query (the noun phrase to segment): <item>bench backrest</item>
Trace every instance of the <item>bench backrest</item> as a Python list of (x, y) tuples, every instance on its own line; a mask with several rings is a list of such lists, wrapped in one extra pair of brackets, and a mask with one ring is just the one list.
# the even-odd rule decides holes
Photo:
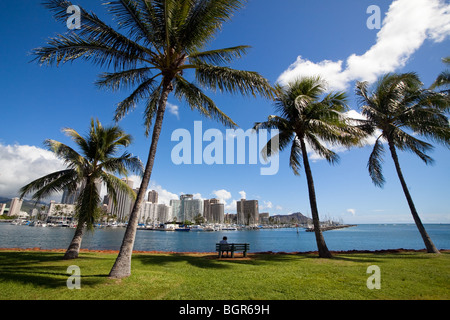
[(249, 250), (249, 244), (245, 243), (238, 243), (222, 244), (218, 243), (217, 245), (216, 243), (216, 250)]

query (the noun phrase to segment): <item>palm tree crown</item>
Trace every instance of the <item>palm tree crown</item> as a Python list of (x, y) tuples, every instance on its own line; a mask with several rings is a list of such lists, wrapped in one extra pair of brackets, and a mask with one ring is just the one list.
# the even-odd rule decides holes
[(342, 92), (335, 92), (326, 94), (326, 82), (319, 77), (305, 77), (292, 82), (284, 86), (276, 85), (276, 95), (275, 106), (280, 116), (271, 115), (266, 122), (255, 123), (255, 129), (270, 128), (276, 128), (281, 132), (273, 140), (279, 140), (279, 148), (273, 147), (271, 140), (263, 150), (263, 155), (268, 156), (275, 152), (281, 151), (291, 145), (290, 166), (297, 176), (301, 167), (302, 157), (301, 141), (303, 140), (316, 153), (331, 163), (339, 162), (339, 156), (329, 147), (335, 145), (354, 146), (365, 133), (355, 127), (349, 126), (349, 120), (344, 113), (348, 110), (346, 93)]
[(357, 83), (356, 94), (360, 97), (359, 101), (362, 113), (367, 119), (362, 127), (372, 134), (380, 130), (367, 166), (374, 185), (381, 186), (385, 183), (381, 168), (382, 156), (384, 152), (383, 141), (387, 141), (389, 145), (404, 151), (411, 151), (427, 164), (433, 163), (433, 159), (425, 153), (434, 147), (429, 143), (418, 138), (419, 135), (448, 146), (450, 145), (450, 132), (448, 120), (445, 113), (449, 105), (449, 100), (447, 95), (423, 89), (423, 85), (415, 73), (408, 73), (404, 74), (387, 74), (381, 77), (374, 86), (373, 92), (369, 94), (369, 85), (366, 81)]
[[(246, 54), (248, 46), (238, 46), (221, 49), (203, 50), (223, 24), (230, 19), (233, 12), (244, 6), (245, 0), (119, 0), (105, 3), (117, 21), (122, 34), (106, 24), (94, 14), (81, 9), (82, 27), (80, 31), (58, 36), (49, 40), (47, 46), (35, 49), (33, 52), (39, 62), (47, 65), (63, 63), (81, 58), (102, 66), (113, 67), (115, 71), (102, 74), (97, 82), (98, 87), (114, 90), (133, 88), (133, 92), (117, 106), (115, 119), (119, 120), (135, 107), (140, 100), (145, 101), (146, 108), (145, 117), (146, 133), (150, 133), (150, 125), (156, 113), (160, 99), (166, 91), (173, 91), (176, 97), (184, 101), (193, 109), (208, 117), (217, 119), (228, 127), (237, 125), (217, 107), (212, 99), (203, 92), (202, 88), (208, 88), (215, 91), (272, 97), (270, 84), (256, 72), (236, 70), (225, 65)], [(72, 2), (63, 0), (47, 0), (45, 4), (61, 22), (65, 23), (67, 18), (66, 9)]]

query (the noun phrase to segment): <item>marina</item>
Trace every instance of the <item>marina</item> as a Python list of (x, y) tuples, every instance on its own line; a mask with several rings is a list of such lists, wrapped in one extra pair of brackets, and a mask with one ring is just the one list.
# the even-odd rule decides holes
[[(251, 252), (308, 252), (317, 250), (314, 232), (305, 232), (306, 228), (265, 228), (251, 229), (225, 228), (215, 231), (200, 230), (193, 226), (189, 231), (170, 231), (164, 232), (139, 228), (136, 235), (134, 250), (141, 251), (186, 252), (214, 252), (216, 243), (220, 241), (223, 236), (227, 236), (230, 243), (250, 243)], [(372, 250), (409, 249), (420, 250), (425, 248), (416, 226), (412, 224), (361, 224), (353, 227), (331, 230), (323, 233), (328, 248), (335, 251), (360, 250)], [(0, 248), (18, 248), (67, 249), (74, 234), (74, 229), (70, 227), (59, 226), (49, 227), (32, 227), (25, 225), (14, 225), (10, 223), (0, 223)], [(122, 226), (96, 227), (93, 232), (87, 232), (83, 238), (81, 248), (92, 250), (119, 250), (125, 230)], [(426, 224), (425, 228), (439, 249), (450, 249), (450, 224)]]

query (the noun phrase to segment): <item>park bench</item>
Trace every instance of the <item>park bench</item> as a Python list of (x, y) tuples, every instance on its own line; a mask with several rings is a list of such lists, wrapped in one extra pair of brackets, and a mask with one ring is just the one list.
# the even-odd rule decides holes
[(238, 251), (242, 251), (244, 257), (247, 257), (247, 251), (249, 251), (249, 247), (250, 245), (246, 243), (237, 243), (223, 244), (217, 243), (216, 246), (216, 251), (218, 252), (219, 258), (223, 257), (224, 252), (227, 252), (227, 256), (229, 251), (230, 253), (231, 251), (231, 258), (234, 258), (234, 252)]

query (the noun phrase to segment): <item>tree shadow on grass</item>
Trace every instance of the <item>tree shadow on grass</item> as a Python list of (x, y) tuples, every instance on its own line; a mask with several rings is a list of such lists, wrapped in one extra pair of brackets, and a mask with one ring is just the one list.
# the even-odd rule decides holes
[(183, 263), (185, 262), (195, 267), (209, 269), (227, 269), (239, 265), (261, 265), (272, 263), (281, 263), (296, 259), (293, 255), (271, 255), (249, 254), (247, 258), (238, 255), (234, 258), (226, 257), (228, 258), (218, 258), (218, 256), (214, 254), (201, 254), (197, 255), (176, 253), (174, 254), (144, 254), (134, 255), (133, 259), (145, 265), (163, 266), (173, 263)]
[[(66, 287), (66, 281), (72, 274), (67, 272), (68, 265), (76, 265), (78, 260), (68, 261), (62, 260), (63, 255), (60, 253), (23, 252), (0, 252), (0, 281), (9, 282), (13, 282), (23, 284), (30, 284), (36, 287), (50, 288), (53, 289)], [(92, 286), (97, 284), (103, 282), (102, 278), (106, 279), (107, 275), (85, 275), (81, 274), (81, 280), (84, 286)]]

